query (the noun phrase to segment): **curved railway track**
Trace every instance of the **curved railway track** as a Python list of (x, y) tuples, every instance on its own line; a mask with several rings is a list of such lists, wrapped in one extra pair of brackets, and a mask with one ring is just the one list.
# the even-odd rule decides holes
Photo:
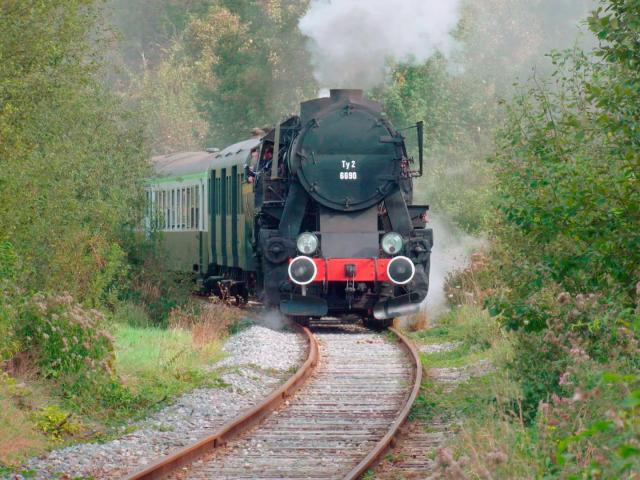
[(291, 379), (261, 403), (214, 434), (130, 476), (129, 480), (169, 478), (178, 479), (295, 479), (358, 478), (373, 466), (391, 444), (400, 427), (405, 420), (418, 393), (422, 376), (422, 369), (418, 354), (410, 341), (394, 329), (396, 341), (391, 342), (382, 334), (351, 326), (318, 325), (313, 327), (314, 333), (301, 327), (309, 342), (308, 358)]

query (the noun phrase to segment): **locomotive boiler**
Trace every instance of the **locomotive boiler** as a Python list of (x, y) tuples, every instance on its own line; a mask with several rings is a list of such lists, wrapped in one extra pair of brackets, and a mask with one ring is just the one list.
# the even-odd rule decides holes
[(165, 244), (176, 269), (196, 271), (204, 288), (243, 299), (254, 293), (266, 304), (299, 321), (326, 316), (341, 317), (356, 314), (368, 324), (387, 326), (395, 317), (417, 312), (427, 293), (433, 233), (426, 225), (427, 205), (413, 205), (413, 178), (422, 174), (422, 123), (417, 123), (418, 165), (409, 156), (404, 138), (386, 119), (379, 104), (365, 99), (360, 90), (332, 90), (329, 97), (302, 102), (299, 115), (291, 116), (262, 137), (251, 139), (215, 152), (203, 152), (155, 157), (156, 177), (149, 182), (150, 221), (165, 233)]

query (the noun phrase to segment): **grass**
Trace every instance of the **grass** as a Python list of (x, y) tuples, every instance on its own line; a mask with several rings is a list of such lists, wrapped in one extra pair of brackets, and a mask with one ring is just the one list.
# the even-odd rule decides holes
[(180, 329), (138, 328), (124, 325), (117, 327), (115, 334), (116, 358), (115, 365), (124, 385), (130, 388), (135, 394), (154, 397), (170, 397), (207, 381), (206, 367), (221, 358), (221, 341), (213, 341), (204, 345), (194, 345), (192, 332)]
[(410, 418), (429, 424), (435, 422), (451, 422), (455, 433), (444, 447), (450, 452), (456, 467), (468, 473), (470, 478), (538, 478), (543, 461), (535, 450), (536, 429), (526, 425), (520, 416), (519, 400), (521, 396), (520, 388), (510, 376), (505, 366), (512, 355), (512, 339), (500, 327), (496, 319), (489, 316), (487, 312), (474, 305), (463, 305), (454, 308), (432, 328), (410, 334), (416, 342), (424, 344), (457, 343), (456, 347), (450, 350), (420, 355), (426, 371), (433, 368), (457, 368), (475, 365), (479, 360), (489, 359), (494, 368), (485, 375), (473, 377), (455, 385), (444, 385), (426, 376), (420, 394), (411, 411)]
[(207, 385), (213, 388), (226, 387), (216, 372), (206, 368), (222, 358), (222, 342), (237, 319), (237, 313), (223, 305), (212, 308), (191, 307), (174, 313), (167, 329), (153, 327), (143, 310), (133, 305), (123, 305), (116, 311), (112, 324), (111, 333), (114, 338), (114, 380), (107, 384), (96, 384), (94, 388), (77, 390), (64, 386), (55, 379), (43, 379), (26, 371), (15, 379), (0, 373), (0, 473), (14, 471), (20, 463), (30, 456), (41, 454), (50, 449), (83, 441), (106, 441), (128, 431), (131, 420), (145, 417), (149, 412), (166, 404), (179, 395), (199, 386)]
[(26, 456), (38, 454), (43, 451), (47, 444), (47, 439), (37, 431), (35, 426), (30, 419), (28, 412), (21, 409), (16, 406), (18, 398), (13, 383), (0, 379), (0, 464), (12, 465), (20, 461)]
[[(443, 317), (435, 327), (410, 334), (417, 343), (429, 344), (456, 343), (452, 349), (430, 353), (420, 353), (421, 359), (426, 372), (435, 368), (458, 368), (475, 365), (481, 360), (490, 359), (492, 363), (499, 362), (509, 353), (508, 341), (495, 320), (477, 306), (456, 307)], [(445, 391), (444, 386), (435, 382), (426, 374), (424, 380), (420, 397), (414, 406), (412, 414), (414, 418), (432, 419), (435, 414), (443, 414), (450, 419), (478, 407), (475, 403), (486, 404), (490, 399), (493, 389), (494, 373), (480, 377), (455, 385), (451, 391)]]
[(420, 342), (425, 343), (463, 342), (470, 347), (478, 347), (484, 349), (488, 349), (501, 340), (503, 334), (497, 321), (485, 311), (474, 305), (462, 305), (453, 309), (439, 319), (438, 324), (432, 328), (412, 333), (412, 337)]
[(465, 345), (450, 350), (427, 354), (420, 353), (423, 365), (426, 369), (433, 368), (458, 368), (477, 363), (478, 361), (487, 359), (491, 356), (489, 351), (474, 351)]

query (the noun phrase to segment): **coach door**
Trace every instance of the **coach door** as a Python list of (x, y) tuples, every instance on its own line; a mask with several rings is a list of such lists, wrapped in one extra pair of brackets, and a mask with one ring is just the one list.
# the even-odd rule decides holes
[(211, 258), (211, 264), (218, 265), (218, 254), (217, 256), (219, 242), (218, 237), (218, 213), (219, 203), (217, 198), (218, 190), (218, 179), (216, 170), (212, 170), (209, 180), (209, 194), (208, 198), (209, 202), (209, 208), (210, 222), (209, 220), (210, 230)]
[(218, 249), (221, 255), (221, 265), (228, 266), (228, 236), (228, 205), (229, 207), (228, 198), (228, 194), (229, 188), (227, 174), (227, 169), (223, 168), (221, 171), (221, 176), (220, 181), (221, 185), (220, 190), (220, 225), (221, 229), (220, 242)]
[(238, 267), (239, 265), (238, 250), (240, 241), (238, 237), (238, 203), (239, 191), (238, 170), (238, 166), (233, 166), (231, 170), (230, 182), (231, 186), (231, 243), (233, 263), (233, 267)]

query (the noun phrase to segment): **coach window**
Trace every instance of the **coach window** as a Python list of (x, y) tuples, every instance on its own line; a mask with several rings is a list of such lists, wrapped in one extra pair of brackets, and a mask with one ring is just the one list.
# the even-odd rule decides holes
[(197, 230), (199, 223), (199, 217), (198, 219), (199, 212), (198, 208), (199, 204), (198, 205), (199, 199), (199, 186), (193, 186), (192, 189), (192, 228)]
[(175, 223), (175, 228), (176, 230), (180, 230), (181, 218), (181, 188), (180, 190), (179, 188), (175, 190), (176, 194), (175, 214), (176, 218)]
[(160, 223), (159, 228), (164, 230), (168, 224), (167, 212), (166, 201), (166, 191), (162, 190), (160, 193), (160, 200), (159, 198), (160, 205), (160, 209), (161, 215), (159, 215), (158, 222)]
[(178, 229), (180, 230), (184, 229), (185, 213), (184, 209), (185, 207), (185, 193), (183, 188), (179, 188), (179, 201), (178, 212), (179, 216)]
[(186, 229), (190, 229), (192, 228), (191, 224), (192, 214), (192, 204), (191, 187), (187, 187), (185, 190), (186, 200), (185, 208), (186, 210), (185, 227)]
[(190, 187), (186, 187), (188, 188), (185, 188), (185, 196), (186, 200), (185, 207), (185, 219), (184, 224), (185, 229), (190, 229), (191, 227), (191, 191)]
[(185, 230), (189, 228), (189, 192), (188, 188), (184, 188), (183, 191), (183, 219), (182, 226)]
[(179, 230), (181, 229), (181, 216), (182, 218), (181, 211), (181, 190), (179, 187), (176, 191), (176, 229)]
[(238, 185), (237, 192), (237, 196), (238, 214), (243, 214), (242, 197), (242, 196), (243, 173), (238, 173), (237, 175)]
[(219, 179), (216, 179), (217, 184), (216, 191), (216, 196), (215, 203), (214, 207), (217, 215), (221, 214), (221, 178), (217, 178)]
[(194, 217), (195, 210), (194, 205), (194, 188), (195, 187), (191, 186), (188, 189), (188, 193), (189, 203), (188, 201), (189, 209), (189, 215), (188, 228), (192, 230), (195, 226)]
[(159, 218), (162, 223), (161, 227), (163, 230), (166, 229), (168, 224), (169, 224), (168, 217), (168, 210), (167, 205), (166, 190), (161, 191), (161, 196), (162, 216)]
[(174, 229), (179, 230), (180, 220), (180, 189), (176, 189), (174, 190), (175, 194), (174, 215), (175, 219), (174, 220)]
[(182, 206), (181, 210), (182, 212), (181, 227), (183, 230), (187, 228), (188, 216), (188, 203), (187, 190), (186, 188), (182, 188), (182, 193), (181, 197), (182, 201)]
[(194, 211), (193, 204), (193, 187), (188, 187), (187, 190), (187, 195), (188, 203), (187, 201), (188, 210), (188, 214), (187, 229), (193, 229), (194, 225), (193, 224), (193, 215)]
[(200, 186), (195, 186), (194, 189), (194, 228), (199, 231), (200, 219)]
[(171, 221), (170, 226), (171, 224), (171, 230), (175, 229), (176, 223), (176, 193), (175, 189), (171, 189), (170, 211)]
[(197, 199), (198, 201), (197, 195), (199, 187), (195, 186), (191, 186), (191, 196), (192, 200), (191, 205), (191, 229), (197, 229), (197, 216), (198, 212), (197, 207)]
[(183, 189), (183, 220), (182, 225), (184, 230), (189, 229), (189, 208), (190, 204), (189, 200), (189, 189), (188, 187)]
[(189, 204), (188, 199), (188, 188), (183, 188), (182, 191), (182, 210), (183, 214), (182, 219), (182, 228), (186, 230), (187, 228), (188, 230), (188, 208)]
[(155, 224), (155, 215), (157, 210), (155, 204), (155, 200), (156, 194), (155, 190), (149, 190), (148, 195), (148, 221), (146, 227), (149, 231)]
[(170, 194), (169, 190), (165, 190), (163, 193), (163, 197), (164, 197), (163, 201), (166, 214), (165, 222), (164, 225), (164, 229), (169, 229), (171, 224), (170, 200)]
[(201, 207), (202, 217), (201, 226), (202, 230), (207, 230), (208, 221), (207, 217), (209, 208), (208, 199), (209, 192), (207, 183), (201, 187)]
[(162, 191), (157, 191), (155, 197), (155, 214), (153, 219), (155, 228), (158, 229), (161, 227), (159, 225), (160, 221), (160, 217), (163, 213), (162, 204), (161, 206)]
[(166, 213), (164, 208), (163, 199), (164, 191), (160, 190), (156, 192), (156, 214), (155, 221), (157, 230), (164, 228), (164, 218)]
[(193, 215), (193, 208), (192, 204), (193, 200), (192, 191), (192, 187), (187, 187), (186, 191), (187, 197), (187, 215), (186, 228), (188, 229), (192, 229), (193, 227), (192, 223)]
[(159, 229), (160, 217), (163, 213), (161, 202), (162, 191), (158, 190), (156, 193), (154, 201), (155, 214), (153, 219), (154, 225), (156, 229)]

